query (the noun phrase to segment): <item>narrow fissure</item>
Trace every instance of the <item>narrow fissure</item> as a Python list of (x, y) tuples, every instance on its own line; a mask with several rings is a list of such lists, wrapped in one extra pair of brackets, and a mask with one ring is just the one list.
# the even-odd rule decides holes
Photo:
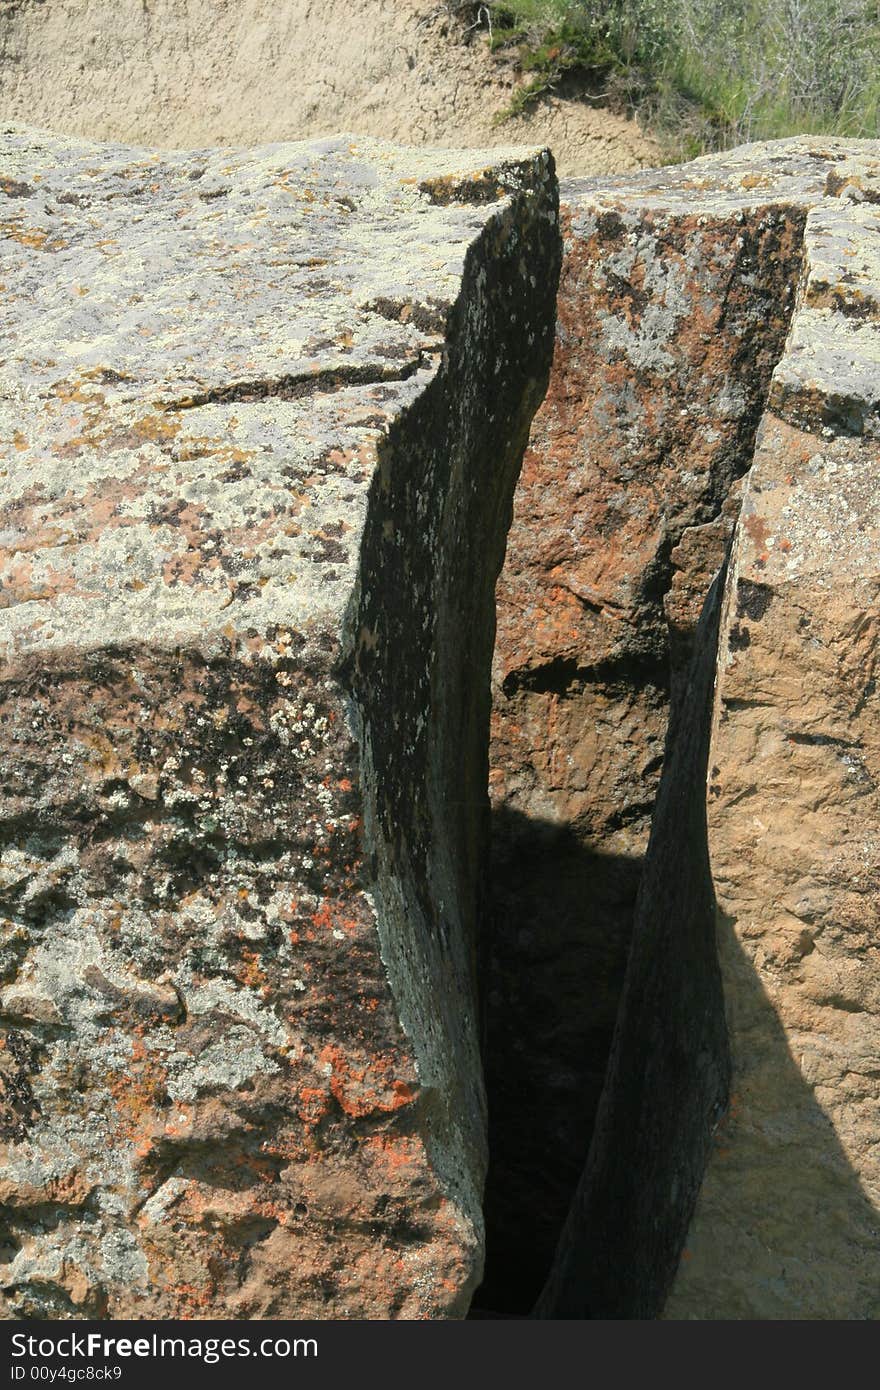
[[(537, 662), (512, 661), (504, 608), (519, 577), (500, 584), (493, 765), (518, 759), (519, 779), (492, 785), (492, 846), (482, 947), (483, 1055), (489, 1106), (490, 1163), (484, 1201), (488, 1245), (484, 1279), (473, 1300), (470, 1317), (657, 1316), (676, 1261), (705, 1160), (696, 1110), (687, 1122), (693, 1130), (687, 1182), (655, 1249), (638, 1249), (646, 1230), (637, 1153), (608, 1151), (626, 1126), (620, 1119), (646, 1100), (629, 1081), (617, 1041), (613, 1105), (602, 1101), (616, 1029), (633, 1039), (632, 994), (644, 983), (646, 918), (661, 910), (680, 914), (695, 949), (653, 966), (673, 1015), (684, 1017), (698, 987), (714, 1002), (690, 1041), (710, 1058), (658, 1059), (657, 1085), (667, 1085), (666, 1065), (703, 1069), (695, 1084), (696, 1105), (723, 1106), (727, 1092), (726, 1033), (712, 927), (712, 890), (705, 844), (705, 769), (722, 569), (740, 504), (736, 483), (748, 472), (774, 366), (783, 353), (800, 269), (805, 216), (800, 208), (774, 209), (775, 219), (745, 226), (719, 310), (731, 336), (724, 389), (743, 393), (742, 410), (724, 451), (709, 459), (703, 495), (683, 506), (673, 489), (716, 422), (695, 412), (678, 435), (668, 436), (660, 486), (667, 487), (660, 545), (631, 606), (629, 638), (602, 650), (590, 628), (581, 648)], [(590, 338), (583, 332), (575, 348), (559, 346), (547, 399), (535, 421), (509, 544), (507, 574), (539, 488), (554, 486), (553, 412), (583, 378)], [(583, 250), (570, 235), (560, 290), (559, 319), (563, 336), (574, 312), (584, 313), (583, 283), (608, 247), (579, 262)], [(602, 1157), (593, 1185), (611, 1208), (602, 1215), (606, 1250), (583, 1249), (585, 1164)], [(606, 411), (606, 433), (587, 437), (587, 447), (604, 462), (627, 449), (627, 420)], [(684, 416), (690, 382), (674, 382), (663, 400), (654, 381), (653, 417)], [(623, 485), (636, 511), (642, 505), (638, 471)], [(627, 1256), (616, 1271), (605, 1259), (619, 1237)], [(656, 1048), (656, 1016), (645, 1021), (643, 1046)], [(602, 511), (603, 501), (581, 490), (578, 507)], [(634, 921), (643, 940), (627, 975)], [(650, 835), (649, 891), (640, 893)], [(583, 414), (595, 413), (595, 396), (578, 402)], [(595, 539), (612, 556), (617, 537)], [(657, 458), (657, 445), (646, 440), (645, 457)], [(673, 1143), (660, 1125), (655, 1143)], [(529, 575), (530, 599), (541, 580)]]
[(305, 399), (317, 394), (327, 394), (353, 386), (378, 385), (408, 380), (420, 369), (433, 365), (433, 353), (424, 348), (401, 364), (384, 366), (380, 364), (344, 365), (312, 372), (288, 374), (279, 377), (248, 380), (211, 388), (177, 399), (156, 403), (169, 413), (192, 409), (210, 404), (249, 403), (270, 399), (289, 401)]

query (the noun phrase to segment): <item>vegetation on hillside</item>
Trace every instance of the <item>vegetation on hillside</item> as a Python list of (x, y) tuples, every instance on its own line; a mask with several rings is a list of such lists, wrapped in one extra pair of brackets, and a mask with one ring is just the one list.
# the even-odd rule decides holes
[(863, 136), (880, 135), (880, 0), (482, 0), (453, 0), (456, 9), (468, 12), (468, 22), (487, 31), (492, 48), (512, 58), (523, 77), (508, 114), (516, 114), (548, 92), (578, 86), (582, 95), (635, 113), (666, 140), (670, 157), (684, 157), (737, 143), (807, 132)]

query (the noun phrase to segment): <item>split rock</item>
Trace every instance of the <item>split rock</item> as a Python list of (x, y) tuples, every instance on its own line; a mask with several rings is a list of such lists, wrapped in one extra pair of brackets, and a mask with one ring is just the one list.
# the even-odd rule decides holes
[(416, 154), (350, 137), (246, 151), (168, 153), (71, 141), (16, 127), (3, 135), (2, 506), (0, 728), (2, 732), (2, 1113), (3, 1283), (9, 1317), (443, 1317), (463, 1315), (481, 1268), (481, 1193), (486, 1147), (474, 972), (477, 875), (484, 851), (493, 591), (529, 420), (547, 385), (558, 255), (555, 182), (548, 154)]

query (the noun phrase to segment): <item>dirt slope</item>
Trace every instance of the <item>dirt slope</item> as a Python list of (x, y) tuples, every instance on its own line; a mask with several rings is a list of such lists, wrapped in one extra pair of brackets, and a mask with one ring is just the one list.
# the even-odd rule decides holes
[(658, 162), (657, 146), (631, 122), (585, 103), (550, 99), (529, 117), (494, 125), (493, 119), (509, 102), (516, 75), (489, 55), (481, 35), (468, 36), (437, 0), (227, 0), (0, 0), (0, 116), (94, 138), (183, 147), (217, 143), (246, 144), (320, 136), (346, 130), (412, 144), (479, 145), (550, 144), (562, 174), (631, 170)]

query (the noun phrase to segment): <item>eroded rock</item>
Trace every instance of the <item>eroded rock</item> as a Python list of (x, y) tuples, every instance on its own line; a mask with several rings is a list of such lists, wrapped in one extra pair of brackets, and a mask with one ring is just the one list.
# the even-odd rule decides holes
[(3, 136), (2, 565), (2, 1014), (8, 1032), (1, 1056), (5, 1300), (9, 1317), (438, 1317), (463, 1315), (481, 1266), (485, 1104), (478, 1054), (474, 965), (478, 868), (484, 852), (492, 599), (520, 456), (548, 374), (559, 239), (550, 157), (417, 154), (346, 138), (253, 151), (167, 154), (65, 141), (18, 128)]
[[(629, 180), (566, 181), (561, 188), (564, 243), (554, 367), (546, 399), (535, 420), (517, 492), (507, 558), (498, 589), (499, 625), (495, 663), (492, 762), (497, 904), (490, 1020), (499, 1065), (490, 1085), (498, 1092), (488, 1214), (498, 1251), (500, 1279), (529, 1247), (536, 1251), (531, 1286), (518, 1294), (524, 1311), (537, 1293), (586, 1154), (603, 1080), (626, 962), (633, 910), (662, 767), (671, 685), (687, 667), (692, 633), (732, 524), (730, 488), (749, 466), (754, 436), (793, 306), (806, 201), (821, 195), (826, 166), (792, 150), (774, 162), (739, 153)], [(542, 1122), (526, 1135), (519, 1133), (519, 1097), (524, 1090)], [(527, 1207), (526, 1194), (538, 1165), (548, 1185), (548, 1201)]]
[[(569, 1211), (539, 1316), (877, 1317), (877, 742), (876, 733), (879, 146), (874, 142), (780, 141), (625, 181), (566, 185), (564, 263), (553, 374), (527, 453), (499, 596), (492, 773), (496, 842), (488, 937), (476, 933), (484, 858), (492, 603), (519, 459), (547, 378), (559, 247), (551, 164), (545, 156), (414, 155), (350, 138), (243, 153), (163, 154), (58, 141), (19, 129), (6, 134), (0, 188), (6, 246), (0, 724), (5, 733), (0, 890), (3, 1259), (8, 1316), (460, 1317), (481, 1271), (486, 1125), (476, 1023), (482, 973), (492, 1148), (486, 1305), (528, 1311)], [(719, 572), (737, 527), (723, 608)]]
[[(590, 1145), (600, 1093), (606, 1089), (574, 1223), (559, 1252), (566, 1266), (541, 1305), (549, 1316), (655, 1316), (670, 1287), (724, 1088), (726, 1062), (717, 1020), (693, 1017), (694, 998), (720, 1008), (700, 837), (685, 831), (701, 770), (665, 741), (672, 709), (689, 700), (691, 714), (672, 714), (684, 737), (700, 745), (701, 699), (710, 699), (713, 667), (701, 646), (698, 672), (689, 670), (697, 620), (734, 528), (764, 406), (811, 430), (871, 432), (876, 410), (875, 193), (880, 162), (878, 143), (816, 140), (755, 146), (627, 180), (564, 183), (561, 193), (565, 249), (553, 374), (527, 449), (500, 592), (491, 768), (496, 832), (488, 1077), (495, 1104), (488, 1199), (489, 1271), (484, 1298), (526, 1312), (539, 1288)], [(659, 1050), (680, 1058), (680, 1094), (659, 1061), (650, 1087), (638, 1062)], [(623, 1010), (619, 1006), (633, 921), (637, 938)], [(664, 757), (677, 789), (656, 803)], [(643, 857), (653, 823), (645, 883), (636, 906)], [(754, 879), (757, 867), (743, 855), (738, 872)], [(606, 1069), (615, 1021), (619, 1032), (609, 1073)], [(725, 1255), (712, 1245), (705, 1273)], [(811, 253), (801, 274), (806, 223)], [(542, 1202), (528, 1201), (538, 1173)], [(797, 291), (800, 305), (784, 352)], [(829, 854), (841, 853), (829, 825)], [(810, 683), (800, 666), (790, 679)], [(680, 796), (679, 818), (667, 809)]]
[[(674, 1317), (875, 1319), (880, 1316), (880, 926), (880, 728), (877, 675), (880, 628), (880, 429), (880, 207), (834, 204), (814, 208), (808, 217), (798, 311), (773, 383), (746, 489), (727, 591), (710, 762), (708, 823), (719, 915), (719, 937), (736, 1067), (730, 1112), (718, 1135), (667, 1314)], [(880, 202), (880, 157), (868, 192)]]

